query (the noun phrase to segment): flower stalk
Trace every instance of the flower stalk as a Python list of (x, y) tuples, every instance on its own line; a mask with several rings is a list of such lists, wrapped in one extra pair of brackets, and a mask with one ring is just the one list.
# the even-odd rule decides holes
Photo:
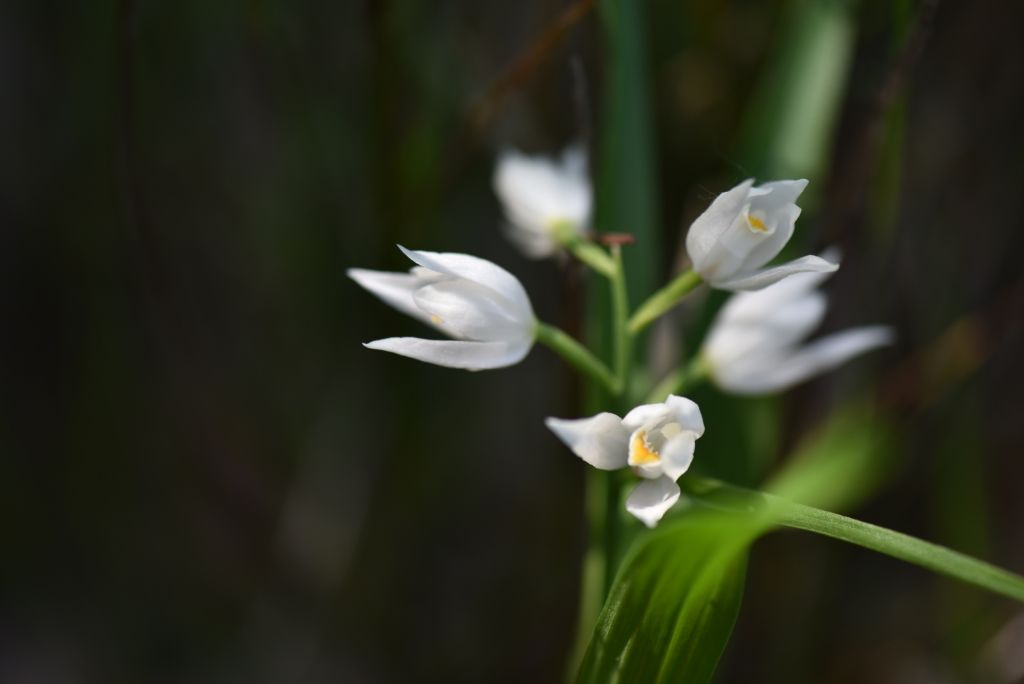
[(700, 275), (693, 270), (688, 270), (673, 279), (670, 283), (653, 294), (641, 305), (628, 322), (628, 333), (635, 336), (655, 320), (678, 304), (681, 300), (702, 282)]
[(607, 278), (614, 280), (617, 267), (615, 261), (600, 247), (582, 236), (570, 222), (558, 221), (551, 226), (551, 234), (557, 243), (571, 253), (579, 260)]
[(553, 326), (537, 321), (534, 330), (535, 340), (549, 347), (574, 367), (600, 383), (611, 393), (618, 394), (619, 381), (608, 367), (581, 344), (563, 331)]
[(611, 280), (613, 312), (615, 371), (618, 388), (617, 394), (622, 394), (626, 391), (631, 351), (631, 340), (627, 332), (627, 320), (629, 316), (629, 309), (626, 279), (620, 245), (613, 245), (611, 249), (614, 271)]

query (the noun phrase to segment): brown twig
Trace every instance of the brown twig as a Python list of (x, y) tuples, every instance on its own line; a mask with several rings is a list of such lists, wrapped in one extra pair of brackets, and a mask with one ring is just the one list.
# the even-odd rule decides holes
[(636, 240), (634, 235), (627, 233), (600, 233), (593, 236), (595, 241), (606, 246), (623, 245), (630, 245), (635, 244)]
[(513, 90), (520, 87), (531, 78), (537, 69), (543, 64), (562, 41), (568, 32), (592, 10), (596, 0), (579, 0), (567, 8), (554, 20), (541, 33), (516, 59), (505, 72), (492, 82), (486, 91), (471, 107), (469, 118), (474, 130), (479, 131), (487, 125), (496, 113), (505, 97)]

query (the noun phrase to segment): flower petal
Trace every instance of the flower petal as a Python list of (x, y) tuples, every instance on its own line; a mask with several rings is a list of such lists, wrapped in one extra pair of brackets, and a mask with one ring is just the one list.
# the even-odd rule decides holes
[(695, 270), (703, 275), (713, 271), (717, 264), (710, 263), (723, 234), (730, 228), (745, 207), (754, 179), (747, 179), (730, 190), (718, 195), (708, 208), (691, 224), (686, 237), (686, 250)]
[(731, 369), (723, 377), (715, 376), (716, 383), (735, 393), (755, 395), (781, 391), (804, 381), (813, 376), (832, 369), (859, 354), (892, 343), (893, 331), (885, 326), (867, 326), (847, 330), (819, 339), (787, 357), (776, 359), (747, 370)]
[(389, 305), (406, 314), (437, 327), (431, 320), (429, 315), (416, 305), (412, 295), (414, 291), (428, 281), (422, 277), (415, 274), (379, 271), (355, 268), (347, 269), (347, 275), (354, 280), (361, 286)]
[(774, 296), (764, 297), (766, 293), (804, 275), (799, 274), (760, 291), (735, 294), (720, 311), (704, 341), (703, 352), (713, 368), (721, 368), (750, 357), (765, 357), (790, 347), (808, 336), (821, 322), (825, 315), (827, 306), (826, 299), (822, 293), (815, 291), (801, 293), (793, 299), (780, 301)]
[(503, 224), (503, 231), (506, 236), (528, 259), (542, 259), (550, 256), (558, 251), (559, 246), (546, 230), (542, 232), (523, 228), (520, 224), (514, 223), (511, 218)]
[(636, 517), (649, 528), (654, 528), (664, 515), (678, 500), (680, 496), (680, 489), (673, 479), (665, 477), (652, 480), (645, 480), (638, 485), (627, 498), (626, 505), (627, 511)]
[(615, 414), (604, 412), (589, 418), (567, 420), (555, 418), (547, 418), (544, 423), (580, 458), (594, 467), (604, 470), (615, 470), (626, 466), (629, 433), (622, 425), (621, 419)]
[(481, 341), (508, 341), (532, 338), (533, 321), (520, 321), (505, 299), (489, 288), (469, 280), (451, 278), (422, 286), (413, 293), (413, 298), (417, 306), (429, 315), (432, 322), (453, 337)]
[(627, 413), (622, 420), (623, 426), (630, 432), (637, 430), (646, 425), (668, 415), (670, 410), (665, 403), (656, 403), (637, 406)]
[[(755, 318), (765, 318), (771, 316), (771, 312), (784, 306), (794, 300), (798, 299), (815, 290), (822, 282), (831, 277), (836, 269), (832, 270), (796, 273), (785, 278), (760, 290), (738, 293), (730, 298), (721, 311), (720, 318), (738, 319)], [(837, 259), (830, 256), (837, 251), (829, 250), (820, 256), (826, 261), (838, 264)]]
[(756, 242), (745, 254), (741, 266), (737, 271), (737, 275), (749, 273), (763, 266), (778, 255), (793, 235), (795, 228), (795, 223), (801, 212), (801, 208), (793, 204), (773, 209), (766, 221), (774, 225), (774, 231), (764, 239)]
[(838, 269), (838, 265), (827, 261), (817, 256), (808, 255), (787, 263), (724, 280), (710, 282), (715, 288), (730, 290), (758, 290), (773, 284), (793, 274), (807, 272), (833, 272)]
[(586, 174), (586, 155), (582, 148), (573, 146), (566, 149), (560, 163), (548, 158), (528, 156), (514, 150), (506, 150), (500, 155), (494, 176), (494, 189), (502, 203), (507, 218), (515, 226), (528, 232), (545, 235), (554, 221), (566, 221), (581, 230), (588, 222), (592, 201), (590, 184)]
[(808, 184), (807, 179), (768, 182), (754, 188), (750, 191), (750, 211), (759, 212), (766, 216), (766, 222), (774, 226), (774, 231), (764, 240), (757, 244), (745, 255), (740, 273), (747, 273), (761, 267), (776, 256), (788, 242), (794, 232), (795, 224), (801, 213), (801, 208), (794, 202)]
[(688, 398), (675, 395), (669, 395), (665, 403), (672, 412), (676, 420), (682, 427), (684, 431), (692, 432), (695, 438), (699, 438), (704, 432), (705, 428), (701, 413), (697, 404)]
[(469, 255), (458, 253), (441, 253), (409, 250), (399, 244), (403, 253), (419, 265), (430, 270), (459, 278), (463, 278), (490, 288), (506, 299), (510, 306), (514, 308), (520, 320), (533, 322), (534, 316), (529, 299), (522, 285), (517, 278), (504, 269), (489, 261)]
[(391, 352), (414, 359), (438, 365), (469, 370), (481, 370), (509, 366), (519, 362), (527, 355), (532, 345), (532, 340), (513, 342), (492, 342), (433, 340), (410, 337), (393, 337), (374, 341), (363, 344), (367, 348)]
[(788, 204), (793, 204), (809, 183), (808, 179), (797, 179), (795, 180), (783, 180), (766, 182), (751, 190), (752, 207), (768, 212), (773, 211)]
[(662, 459), (661, 464), (664, 475), (674, 481), (687, 471), (692, 462), (695, 448), (695, 436), (693, 432), (685, 431), (667, 441), (662, 449)]

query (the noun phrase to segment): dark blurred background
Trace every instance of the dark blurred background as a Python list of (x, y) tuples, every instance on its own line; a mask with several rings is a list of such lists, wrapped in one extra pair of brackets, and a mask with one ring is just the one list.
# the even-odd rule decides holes
[[(583, 295), (571, 264), (527, 262), (503, 238), (490, 180), (495, 154), (504, 145), (551, 154), (578, 137), (596, 146), (603, 125), (608, 53), (598, 7), (564, 0), (509, 3), (203, 1), (13, 2), (0, 5), (0, 299), (2, 311), (0, 682), (270, 682), (559, 681), (572, 643), (585, 529), (581, 511), (583, 466), (545, 431), (543, 416), (578, 414), (573, 377), (543, 348), (515, 368), (475, 374), (432, 367), (359, 347), (364, 340), (425, 332), (346, 280), (348, 266), (404, 271), (409, 265), (394, 246), (468, 252), (494, 260), (521, 276), (542, 318), (571, 325)], [(880, 321), (897, 327), (900, 343), (774, 400), (727, 400), (709, 387), (699, 393), (710, 429), (697, 454), (712, 472), (755, 484), (810, 430), (852, 397), (873, 403), (898, 435), (883, 481), (855, 516), (944, 543), (1024, 573), (1022, 342), (1024, 223), (1024, 4), (1008, 2), (654, 1), (643, 3), (659, 216), (654, 283), (678, 265), (681, 232), (714, 195), (747, 176), (811, 178), (794, 253), (839, 244), (845, 263), (831, 284), (828, 330)], [(853, 682), (1012, 681), (1024, 638), (1008, 630), (1015, 606), (884, 557), (800, 533), (779, 533), (754, 547), (743, 611), (718, 673), (720, 681)], [(779, 428), (720, 430), (739, 440), (772, 434), (756, 464), (713, 431), (741, 412), (749, 425), (769, 415)]]

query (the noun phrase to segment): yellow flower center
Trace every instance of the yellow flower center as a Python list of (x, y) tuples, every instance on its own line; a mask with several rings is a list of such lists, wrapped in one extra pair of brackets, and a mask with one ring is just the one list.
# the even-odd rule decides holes
[(641, 431), (636, 433), (630, 446), (629, 455), (629, 464), (635, 466), (647, 465), (659, 462), (661, 458), (659, 454), (648, 446), (645, 439), (646, 433)]

